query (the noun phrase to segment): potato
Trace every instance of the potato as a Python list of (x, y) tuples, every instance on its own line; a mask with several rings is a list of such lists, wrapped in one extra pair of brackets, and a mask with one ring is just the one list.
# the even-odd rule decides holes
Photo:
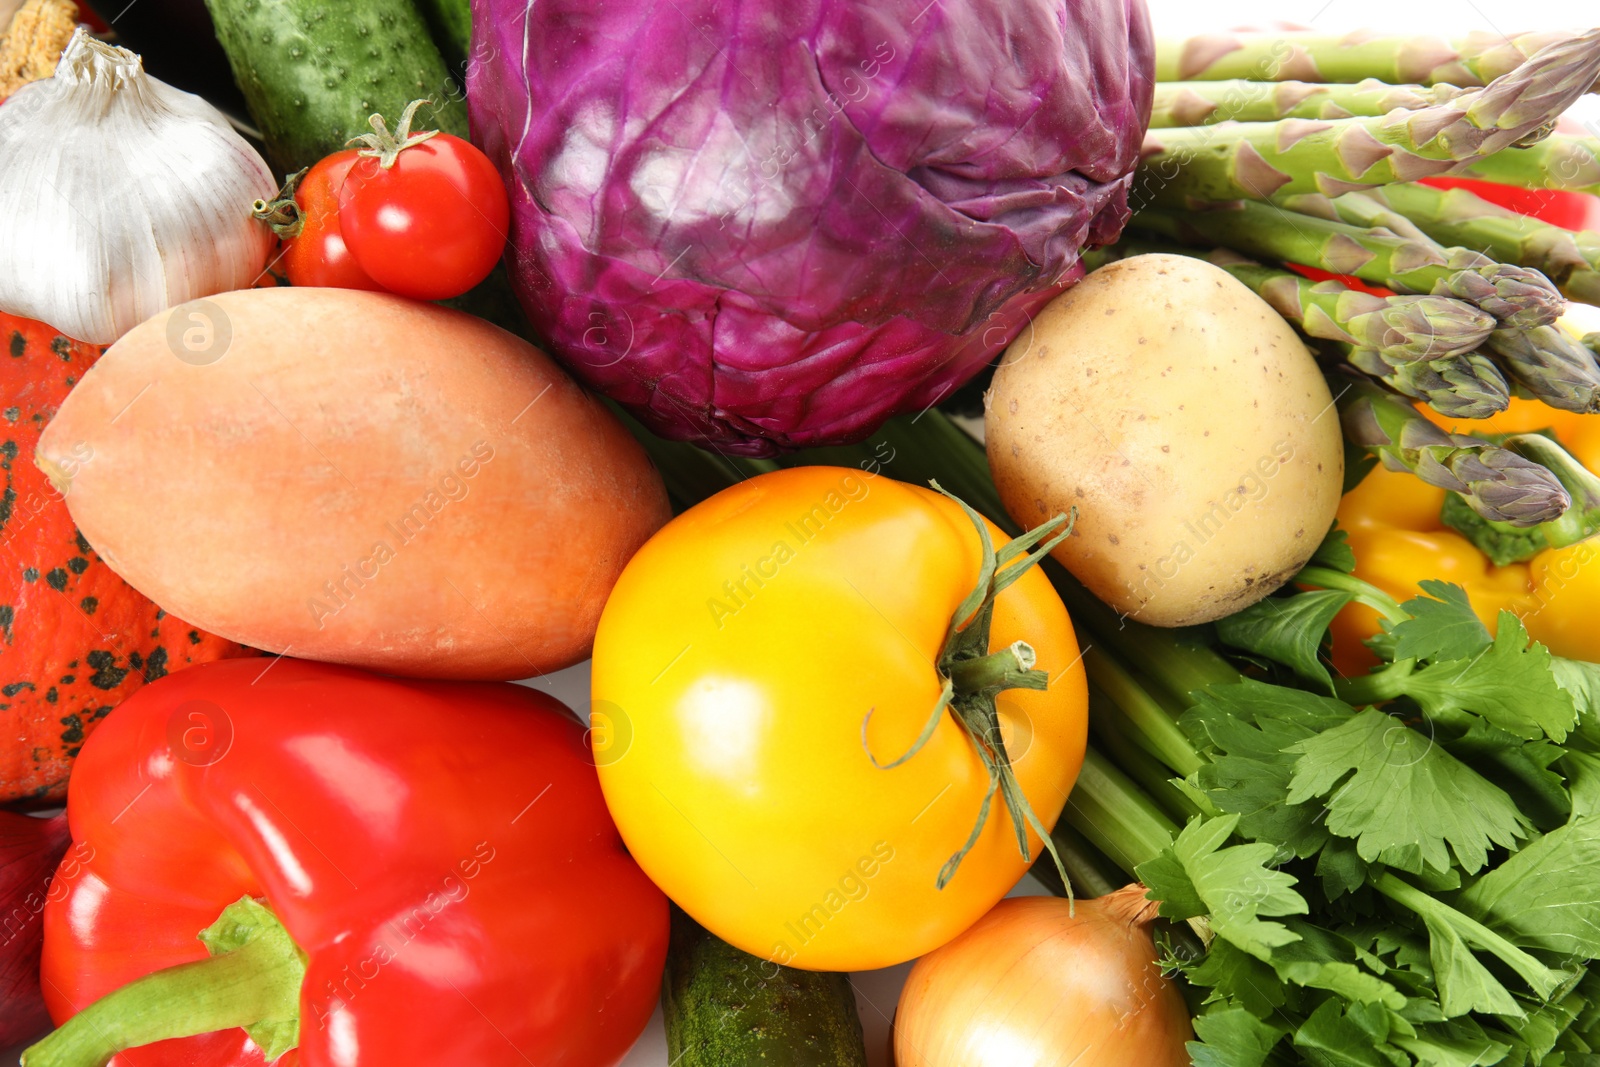
[(532, 345), (469, 315), (385, 294), (318, 288), (273, 288), (224, 293), (156, 316), (120, 338), (73, 390), (41, 438), (36, 459), (60, 489), (83, 535), (114, 570), (157, 604), (216, 633), (266, 650), (416, 676), (489, 679), (521, 678), (564, 667), (587, 657), (605, 599), (631, 554), (671, 516), (662, 481), (641, 447), (608, 411)]
[(1054, 553), (1099, 598), (1137, 620), (1166, 627), (1200, 623), (1231, 614), (1265, 597), (1298, 571), (1314, 552), (1335, 516), (1344, 474), (1339, 417), (1318, 366), (1296, 333), (1271, 307), (1224, 271), (1198, 258), (1146, 254), (1106, 265), (1051, 302), (1006, 352), (985, 401), (988, 458), (1002, 499), (1013, 519), (1030, 526), (1076, 506), (1077, 526)]

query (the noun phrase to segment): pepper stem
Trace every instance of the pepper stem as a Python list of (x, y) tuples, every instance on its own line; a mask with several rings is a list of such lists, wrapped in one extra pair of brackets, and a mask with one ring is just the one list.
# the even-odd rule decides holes
[(244, 1027), (270, 1063), (298, 1044), (300, 991), (305, 971), (304, 957), (270, 909), (247, 896), (225, 909), (217, 921), (199, 935), (212, 957), (157, 971), (119, 988), (84, 1009), (22, 1055), (23, 1067), (103, 1067), (116, 1053), (160, 1041)]
[[(935, 885), (942, 890), (983, 832), (997, 791), (1008, 809), (1023, 859), (1032, 860), (1027, 833), (1031, 826), (1051, 855), (1070, 896), (1072, 885), (1048, 830), (1037, 817), (1015, 777), (1003, 739), (996, 698), (1001, 691), (1015, 688), (1048, 689), (1049, 673), (1036, 669), (1037, 655), (1031, 645), (1019, 640), (998, 651), (988, 651), (994, 599), (1033, 567), (1070, 534), (1077, 513), (1060, 514), (995, 550), (986, 522), (976, 511), (933, 481), (931, 487), (959, 505), (977, 529), (982, 550), (978, 583), (953, 614), (938, 667), (945, 680), (943, 690), (918, 738), (904, 754), (889, 763), (880, 763), (868, 748), (868, 755), (879, 769), (890, 769), (908, 760), (925, 745), (948, 710), (967, 733), (990, 778), (970, 837), (940, 870)], [(863, 747), (870, 715), (862, 723)]]

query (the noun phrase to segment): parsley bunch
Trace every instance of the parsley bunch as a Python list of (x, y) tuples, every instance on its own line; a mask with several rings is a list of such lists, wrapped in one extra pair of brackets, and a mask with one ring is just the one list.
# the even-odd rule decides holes
[[(1273, 597), (1216, 625), (1217, 636), (1255, 666), (1248, 678), (1192, 638), (1117, 623), (1072, 595), (1073, 613), (1099, 645), (1086, 656), (1091, 682), (1098, 771), (1079, 784), (1066, 819), (1105, 854), (1138, 876), (1169, 919), (1191, 921), (1210, 938), (1203, 954), (1168, 959), (1195, 989), (1196, 1067), (1255, 1067), (1284, 1064), (1451, 1067), (1478, 1065), (1600, 1065), (1600, 979), (1587, 969), (1600, 945), (1600, 666), (1555, 658), (1505, 612), (1492, 639), (1457, 586), (1424, 582), (1424, 595), (1402, 604), (1352, 575), (1351, 552), (1335, 532), (1297, 581), (1318, 589)], [(1330, 619), (1353, 600), (1381, 614), (1385, 631), (1370, 643), (1384, 662), (1364, 678), (1334, 678), (1320, 655)], [(1118, 810), (1140, 826), (1166, 815), (1175, 834), (1131, 833), (1108, 815)]]

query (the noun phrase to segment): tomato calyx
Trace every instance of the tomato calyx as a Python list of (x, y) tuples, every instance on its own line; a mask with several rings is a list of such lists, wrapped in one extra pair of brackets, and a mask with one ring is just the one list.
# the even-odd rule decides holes
[(269, 227), (279, 239), (290, 240), (299, 236), (303, 230), (305, 223), (304, 213), (295, 199), (297, 188), (311, 168), (307, 167), (287, 177), (277, 194), (270, 200), (257, 199), (252, 206), (252, 216)]
[(359, 155), (378, 158), (381, 169), (387, 170), (393, 167), (401, 152), (427, 141), (440, 133), (438, 129), (413, 133), (411, 127), (418, 109), (425, 104), (432, 104), (431, 100), (425, 98), (412, 101), (407, 105), (395, 130), (391, 134), (381, 114), (372, 114), (368, 120), (374, 132), (353, 138), (348, 143), (365, 145)]
[[(982, 548), (979, 581), (953, 614), (937, 667), (943, 679), (942, 693), (920, 735), (906, 752), (889, 763), (880, 763), (868, 747), (868, 755), (878, 769), (891, 769), (910, 759), (927, 743), (948, 710), (963, 728), (989, 775), (989, 784), (968, 840), (942, 865), (935, 886), (943, 890), (986, 827), (990, 809), (997, 791), (1008, 809), (1023, 859), (1032, 860), (1026, 832), (1030, 826), (1038, 833), (1070, 892), (1070, 881), (1049, 832), (1034, 812), (1016, 778), (1003, 738), (996, 698), (1005, 689), (1047, 690), (1050, 680), (1047, 672), (1036, 668), (1037, 656), (1032, 646), (1021, 640), (992, 653), (988, 651), (995, 599), (1071, 534), (1077, 511), (1059, 514), (995, 550), (985, 522), (972, 508), (933, 481), (931, 487), (957, 504), (976, 527)], [(862, 744), (866, 748), (871, 711), (862, 722)]]

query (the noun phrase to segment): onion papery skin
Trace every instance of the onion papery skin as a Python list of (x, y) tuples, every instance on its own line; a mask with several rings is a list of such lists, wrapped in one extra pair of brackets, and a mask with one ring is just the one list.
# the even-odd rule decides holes
[(1162, 975), (1148, 927), (1157, 909), (1140, 886), (1130, 886), (1102, 898), (1073, 902), (1048, 896), (1004, 899), (964, 934), (918, 961), (907, 980), (899, 1005), (893, 1036), (898, 1067), (1190, 1067), (1186, 1043), (1194, 1037), (1187, 1008), (1173, 983)]

